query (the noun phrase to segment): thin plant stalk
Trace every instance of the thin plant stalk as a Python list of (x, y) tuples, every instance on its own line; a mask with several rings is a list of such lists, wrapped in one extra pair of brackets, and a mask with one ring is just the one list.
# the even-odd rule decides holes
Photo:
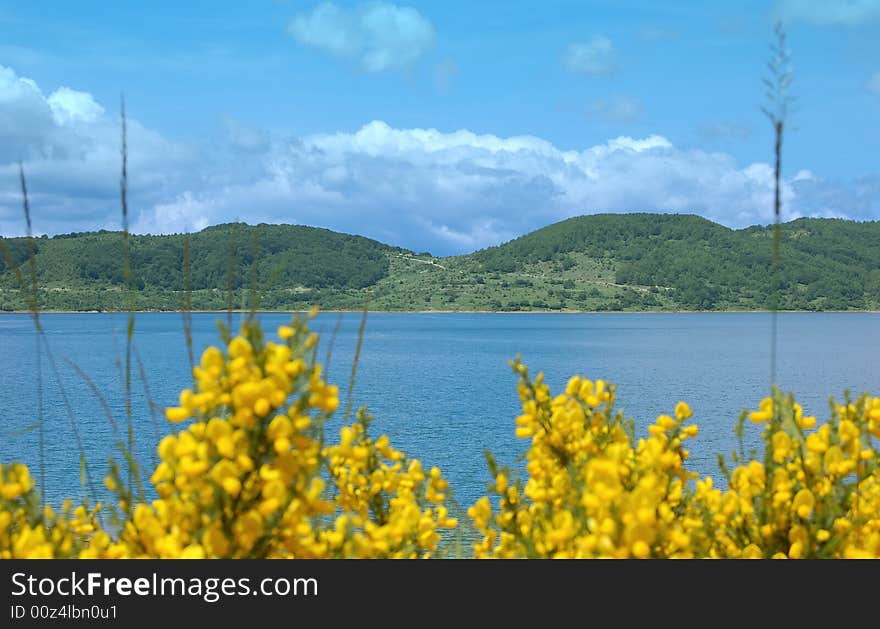
[(20, 176), (24, 201), (24, 211), (28, 229), (31, 278), (30, 291), (18, 265), (5, 243), (1, 241), (4, 256), (15, 274), (21, 294), (28, 305), (31, 316), (34, 322), (37, 341), (38, 373), (38, 421), (37, 426), (40, 431), (40, 449), (39, 453), (41, 500), (43, 506), (45, 506), (47, 488), (45, 469), (45, 428), (42, 404), (42, 353), (44, 349), (67, 415), (81, 462), (83, 484), (93, 501), (97, 502), (97, 492), (88, 467), (84, 464), (87, 459), (75, 416), (56, 362), (49, 346), (48, 340), (39, 318), (38, 290), (35, 253), (35, 246), (33, 241), (31, 216), (23, 167), (20, 164)]
[(191, 266), (190, 233), (184, 234), (183, 253), (184, 279), (184, 292), (181, 309), (187, 353), (191, 370), (194, 365), (194, 361), (192, 335), (192, 305)]
[[(63, 383), (58, 366), (49, 348), (48, 340), (43, 330), (40, 333), (44, 345), (49, 363), (57, 385), (62, 398), (62, 402), (68, 416), (73, 436), (82, 462), (87, 459), (84, 446), (78, 429), (72, 406)], [(83, 472), (86, 487), (91, 495), (93, 501), (97, 502), (97, 496), (96, 487), (91, 476), (90, 470), (86, 466)]]
[[(156, 411), (157, 405), (152, 397), (147, 378), (145, 368), (136, 347), (134, 353), (136, 361), (138, 365), (139, 372), (139, 376), (143, 385), (153, 427), (154, 435), (154, 443), (158, 444), (160, 440), (158, 419)], [(155, 449), (151, 449), (150, 452), (152, 467), (155, 468), (157, 464)]]
[(39, 300), (36, 256), (26, 179), (23, 164), (19, 163), (19, 170), (24, 214), (26, 219), (31, 288), (30, 310), (35, 327), (36, 361), (38, 448), (41, 505), (45, 508), (46, 494), (45, 439), (45, 431), (43, 399), (42, 364), (42, 350), (40, 340), (42, 328), (39, 316)]
[[(127, 451), (126, 447), (118, 428), (118, 425), (104, 396), (94, 382), (76, 363), (69, 359), (64, 360), (76, 371), (89, 387), (101, 406), (103, 411), (109, 422), (117, 439), (117, 446), (131, 468), (139, 471), (140, 467), (133, 452)], [(145, 502), (145, 494), (143, 485), (139, 473), (134, 476), (138, 489), (138, 498), (139, 502)]]
[(775, 385), (777, 381), (778, 312), (779, 306), (779, 293), (781, 288), (780, 273), (780, 252), (781, 230), (780, 217), (781, 211), (780, 188), (781, 166), (781, 152), (784, 124), (784, 120), (777, 120), (774, 125), (775, 137), (774, 200), (774, 223), (772, 257), (772, 264), (773, 268), (772, 275), (773, 287), (771, 293), (771, 364), (770, 368), (771, 380), (771, 385)]
[(367, 318), (368, 309), (365, 303), (363, 311), (361, 322), (359, 327), (356, 348), (351, 370), (348, 386), (346, 407), (344, 415), (344, 419), (347, 423), (349, 419), (353, 405), (353, 397), (356, 374), (360, 356)]
[(252, 257), (250, 286), (248, 322), (252, 322), (259, 307), (260, 299), (258, 280), (258, 267), (259, 241), (259, 230), (255, 230), (252, 242)]
[[(123, 96), (121, 102), (121, 155), (122, 163), (120, 185), (123, 234), (123, 273), (127, 294), (128, 316), (126, 336), (125, 369), (125, 402), (128, 445), (128, 452), (133, 456), (135, 444), (131, 398), (131, 361), (132, 345), (135, 323), (130, 255), (130, 242), (128, 224), (127, 186), (127, 141), (125, 104)], [(134, 473), (132, 459), (129, 459), (128, 482), (128, 489), (131, 493)]]
[(330, 337), (324, 363), (325, 370), (329, 373), (330, 364), (335, 341), (337, 337), (342, 321), (344, 315), (340, 312), (337, 317), (337, 319)]
[(763, 81), (767, 90), (766, 94), (767, 104), (762, 110), (771, 123), (774, 131), (774, 225), (772, 250), (771, 329), (771, 349), (770, 365), (771, 387), (776, 384), (777, 374), (778, 314), (781, 285), (781, 198), (782, 148), (786, 121), (792, 107), (793, 99), (789, 90), (793, 77), (791, 66), (791, 55), (786, 46), (786, 36), (782, 23), (777, 23), (774, 30), (775, 40), (771, 48), (772, 55), (768, 63), (769, 75)]
[(231, 232), (229, 262), (227, 277), (227, 329), (231, 334), (232, 326), (232, 314), (234, 303), (235, 271), (235, 265), (237, 244), (238, 226), (237, 223), (232, 226)]

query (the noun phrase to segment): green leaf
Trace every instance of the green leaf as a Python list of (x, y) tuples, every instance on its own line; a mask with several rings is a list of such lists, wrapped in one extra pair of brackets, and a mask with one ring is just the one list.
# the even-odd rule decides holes
[(21, 428), (10, 431), (4, 431), (0, 434), (9, 437), (21, 436), (39, 428), (39, 422)]

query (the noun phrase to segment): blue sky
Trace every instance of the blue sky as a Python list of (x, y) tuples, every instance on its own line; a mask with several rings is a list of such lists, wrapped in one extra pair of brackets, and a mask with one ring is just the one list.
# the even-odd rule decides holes
[(130, 122), (132, 226), (141, 233), (177, 232), (231, 220), (302, 223), (367, 235), (389, 243), (440, 254), (460, 253), (498, 243), (557, 220), (593, 212), (653, 211), (697, 213), (732, 227), (772, 221), (771, 128), (760, 109), (774, 21), (784, 21), (792, 54), (796, 105), (784, 153), (785, 216), (837, 216), (863, 220), (880, 219), (880, 172), (875, 149), (880, 143), (880, 0), (693, 2), (612, 1), (586, 2), (284, 2), (49, 2), (0, 2), (0, 234), (23, 232), (16, 165), (23, 161), (29, 179), (36, 232), (51, 233), (118, 227), (119, 97), (124, 91)]

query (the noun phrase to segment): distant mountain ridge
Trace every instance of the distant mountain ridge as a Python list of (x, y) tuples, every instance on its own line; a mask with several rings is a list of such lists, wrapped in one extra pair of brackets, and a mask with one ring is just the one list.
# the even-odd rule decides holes
[[(880, 221), (858, 222), (839, 219), (798, 219), (782, 225), (778, 273), (772, 262), (772, 227), (755, 226), (736, 231), (695, 215), (638, 213), (584, 215), (552, 224), (498, 246), (459, 256), (436, 258), (362, 237), (308, 226), (226, 224), (209, 227), (189, 236), (191, 265), (188, 280), (184, 268), (184, 235), (131, 235), (131, 265), (138, 309), (177, 310), (183, 303), (183, 289), (189, 282), (193, 309), (224, 310), (229, 302), (230, 272), (234, 307), (247, 307), (256, 293), (260, 309), (295, 310), (318, 304), (327, 309), (360, 309), (365, 304), (375, 310), (470, 310), (483, 311), (556, 310), (759, 310), (771, 308), (775, 297), (781, 310), (880, 310)], [(121, 233), (101, 231), (34, 239), (42, 310), (120, 310), (125, 308)], [(25, 238), (5, 238), (0, 258), (0, 310), (26, 310), (12, 265), (27, 265), (28, 247)]]

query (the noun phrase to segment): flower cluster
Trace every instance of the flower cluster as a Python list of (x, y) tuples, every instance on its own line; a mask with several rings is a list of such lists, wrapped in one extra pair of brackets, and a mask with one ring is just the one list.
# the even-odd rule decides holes
[(880, 438), (880, 399), (865, 395), (843, 404), (833, 404), (830, 421), (819, 426), (815, 417), (804, 415), (801, 406), (776, 390), (773, 396), (763, 400), (758, 410), (744, 415), (737, 430), (741, 435), (744, 418), (763, 426), (764, 453), (761, 460), (738, 453), (735, 470), (727, 471), (729, 488), (725, 491), (712, 487), (708, 480), (698, 483), (693, 507), (711, 522), (712, 541), (711, 556), (793, 558), (843, 557), (850, 558), (880, 557), (880, 475), (873, 438)]
[(71, 500), (66, 500), (58, 514), (49, 506), (42, 507), (28, 468), (24, 464), (17, 463), (9, 465), (0, 464), (0, 559), (69, 558), (78, 556), (87, 549), (92, 534), (98, 530), (97, 514), (100, 510), (100, 505), (90, 510), (84, 504), (74, 508)]
[(314, 519), (331, 511), (331, 505), (322, 499), (320, 426), (338, 406), (337, 390), (322, 379), (320, 365), (313, 364), (309, 355), (317, 340), (302, 322), (279, 328), (280, 342), (264, 342), (258, 326), (246, 324), (241, 335), (228, 340), (225, 353), (216, 347), (207, 347), (193, 372), (195, 388), (181, 391), (179, 406), (166, 409), (167, 420), (177, 423), (193, 419), (185, 429), (165, 437), (157, 446), (160, 461), (150, 479), (159, 497), (151, 503), (135, 505), (125, 523), (119, 539), (134, 557), (264, 557), (321, 555), (326, 544), (312, 524)]
[(450, 517), (445, 502), (449, 484), (436, 466), (426, 473), (417, 459), (407, 460), (403, 453), (391, 447), (388, 437), (384, 435), (373, 441), (367, 434), (371, 418), (362, 409), (355, 424), (341, 428), (339, 444), (326, 449), (336, 492), (335, 503), (344, 514), (335, 520), (339, 543), (335, 549), (340, 556), (372, 558), (429, 558), (437, 553), (442, 529), (454, 529), (458, 524), (455, 518)]
[(468, 510), (483, 538), (475, 546), (476, 557), (621, 558), (662, 556), (693, 557), (691, 529), (701, 527), (701, 522), (692, 523), (683, 518), (686, 483), (692, 476), (683, 465), (689, 455), (683, 444), (698, 433), (695, 425), (683, 425), (692, 413), (685, 403), (678, 403), (674, 416), (662, 415), (649, 428), (649, 436), (635, 443), (632, 424), (614, 409), (615, 389), (604, 382), (572, 377), (563, 394), (552, 397), (541, 373), (531, 381), (526, 366), (517, 360), (512, 364), (519, 377), (519, 390), (523, 412), (517, 419), (516, 436), (532, 441), (527, 456), (528, 481), (511, 480), (509, 470), (499, 470), (489, 458), (494, 480), (488, 487), (489, 493)]
[(614, 387), (574, 376), (563, 394), (552, 397), (540, 374), (532, 381), (525, 366), (517, 360), (512, 365), (518, 374), (523, 413), (517, 419), (516, 436), (531, 440), (526, 463), (527, 481), (512, 480), (508, 469), (499, 470), (490, 456), (489, 466), (495, 482), (469, 512), (482, 536), (473, 546), (476, 557), (636, 557), (798, 558), (817, 557), (880, 557), (880, 473), (873, 439), (880, 438), (880, 399), (865, 395), (834, 408), (830, 421), (817, 427), (816, 417), (804, 416), (802, 407), (776, 390), (753, 413), (744, 413), (736, 429), (742, 441), (745, 419), (765, 426), (763, 459), (738, 453), (733, 471), (720, 459), (729, 484), (725, 490), (687, 470), (685, 440), (697, 436), (697, 425), (684, 425), (693, 413), (680, 401), (673, 415), (662, 415), (648, 427), (648, 437), (636, 441), (631, 425), (614, 411)]

